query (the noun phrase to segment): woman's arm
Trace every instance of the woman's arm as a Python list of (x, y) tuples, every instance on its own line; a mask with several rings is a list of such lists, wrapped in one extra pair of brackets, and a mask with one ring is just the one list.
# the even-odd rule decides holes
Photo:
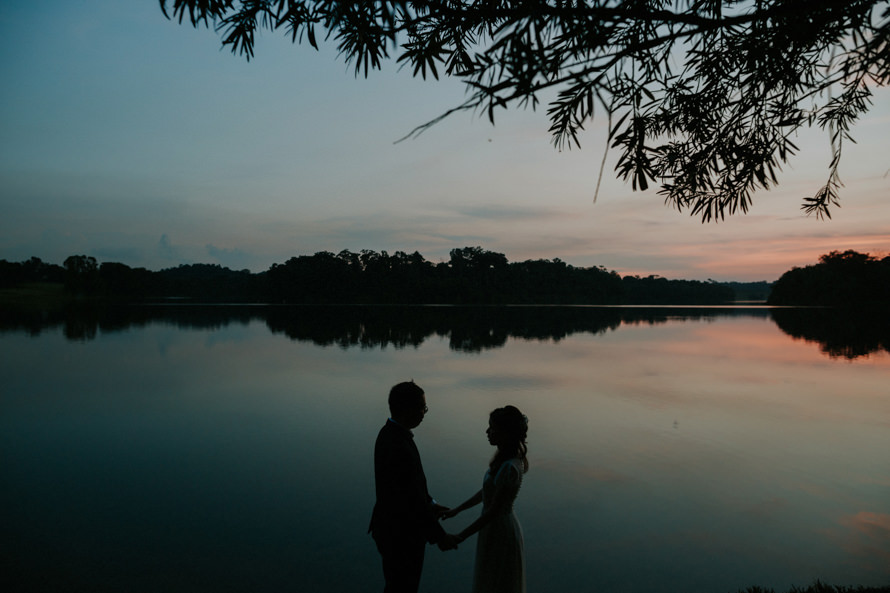
[(457, 535), (458, 543), (462, 543), (467, 538), (475, 534), (493, 518), (495, 514), (490, 508), (481, 514), (476, 520), (458, 534)]
[(445, 512), (442, 516), (443, 519), (448, 519), (455, 516), (461, 512), (481, 503), (483, 494), (481, 489), (463, 503), (457, 507)]
[[(464, 541), (468, 537), (472, 536), (480, 530), (496, 516), (511, 504), (518, 488), (517, 481), (521, 480), (521, 476), (515, 467), (510, 462), (503, 464), (495, 479), (496, 483), (492, 504), (484, 510), (480, 517), (457, 535), (459, 543)], [(481, 500), (482, 491), (478, 494)]]

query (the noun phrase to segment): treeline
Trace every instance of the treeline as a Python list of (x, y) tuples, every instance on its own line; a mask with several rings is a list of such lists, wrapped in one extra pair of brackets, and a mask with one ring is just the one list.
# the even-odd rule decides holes
[(558, 259), (509, 262), (505, 255), (473, 246), (451, 250), (448, 262), (430, 263), (420, 253), (360, 251), (322, 252), (294, 257), (261, 273), (235, 271), (213, 264), (192, 264), (156, 271), (110, 262), (99, 264), (94, 257), (79, 255), (68, 257), (62, 266), (43, 263), (37, 257), (18, 264), (0, 260), (0, 289), (24, 282), (63, 282), (70, 294), (126, 301), (150, 301), (176, 299), (215, 303), (345, 304), (349, 303), (408, 304), (720, 304), (733, 301), (736, 295), (730, 285), (711, 281), (671, 280), (657, 276), (623, 276), (602, 267), (575, 267)]
[(10, 288), (25, 283), (64, 283), (66, 278), (65, 268), (61, 266), (44, 262), (39, 258), (33, 257), (26, 261), (20, 262), (9, 262), (5, 260), (0, 260), (0, 288)]
[(292, 258), (282, 265), (273, 265), (267, 272), (266, 282), (272, 302), (299, 303), (360, 303), (545, 304), (714, 304), (733, 300), (732, 290), (714, 283), (667, 279), (656, 277), (621, 276), (602, 267), (574, 267), (560, 260), (531, 260), (509, 263), (505, 255), (474, 246), (451, 250), (449, 261), (435, 264), (424, 259), (422, 254), (398, 252), (392, 255), (364, 250), (359, 253), (343, 251), (337, 254), (326, 252)]
[(819, 263), (801, 268), (796, 267), (783, 274), (773, 286), (768, 302), (772, 305), (856, 306), (887, 305), (890, 301), (890, 256), (879, 259), (868, 254), (848, 250), (843, 252), (836, 251), (820, 256)]

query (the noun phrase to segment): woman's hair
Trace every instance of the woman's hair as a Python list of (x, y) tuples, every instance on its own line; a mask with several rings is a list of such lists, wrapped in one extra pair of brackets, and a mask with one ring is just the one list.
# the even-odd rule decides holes
[(526, 441), (528, 429), (528, 418), (520, 412), (518, 408), (508, 405), (490, 412), (490, 423), (496, 427), (501, 438), (501, 442), (490, 464), (491, 471), (495, 473), (503, 462), (516, 457), (522, 462), (523, 472), (528, 471), (527, 446)]

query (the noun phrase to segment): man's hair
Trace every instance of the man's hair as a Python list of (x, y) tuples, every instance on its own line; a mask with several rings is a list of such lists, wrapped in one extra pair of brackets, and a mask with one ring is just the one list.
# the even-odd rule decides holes
[(395, 416), (401, 415), (407, 412), (413, 411), (419, 407), (425, 392), (417, 384), (412, 381), (398, 383), (392, 387), (389, 394), (388, 401), (390, 412)]

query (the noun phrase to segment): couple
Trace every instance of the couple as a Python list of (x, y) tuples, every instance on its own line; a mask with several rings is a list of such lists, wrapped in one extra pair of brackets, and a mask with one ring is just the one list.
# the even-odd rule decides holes
[[(491, 414), (487, 431), (488, 440), (497, 450), (484, 477), (482, 489), (456, 508), (449, 509), (436, 503), (429, 494), (420, 458), (411, 430), (421, 423), (427, 410), (424, 391), (412, 381), (396, 384), (389, 393), (390, 418), (378, 434), (374, 452), (376, 497), (370, 529), (382, 558), (386, 593), (418, 592), (426, 543), (436, 543), (441, 550), (453, 550), (467, 538), (478, 533), (472, 593), (526, 593), (522, 532), (512, 508), (528, 465), (526, 454), (527, 418), (514, 406), (495, 409)], [(482, 502), (482, 515), (458, 534), (447, 534), (439, 523), (439, 519), (448, 519)]]

